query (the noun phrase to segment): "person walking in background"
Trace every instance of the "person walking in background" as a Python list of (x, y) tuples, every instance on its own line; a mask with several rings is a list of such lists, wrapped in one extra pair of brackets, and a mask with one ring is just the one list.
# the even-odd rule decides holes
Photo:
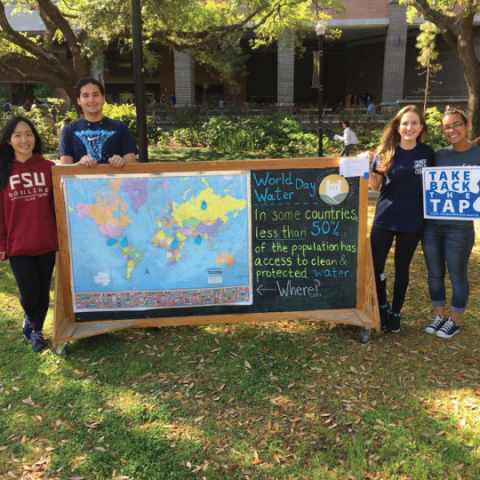
[(23, 334), (25, 339), (31, 342), (33, 352), (39, 352), (45, 348), (45, 342), (43, 336), (43, 328), (49, 304), (50, 286), (58, 243), (53, 201), (51, 170), (54, 163), (42, 157), (42, 142), (33, 124), (25, 117), (14, 117), (6, 124), (0, 139), (0, 261), (9, 261), (19, 289), (20, 302), (24, 312)]
[(343, 136), (337, 135), (334, 136), (334, 140), (343, 141), (344, 146), (340, 154), (342, 157), (349, 156), (350, 152), (350, 146), (353, 144), (357, 144), (358, 140), (356, 134), (351, 130), (349, 121), (345, 120), (342, 124), (344, 129)]
[[(378, 300), (380, 309), (382, 328), (388, 331), (396, 333), (400, 331), (401, 319), (401, 311), (408, 287), (410, 263), (421, 238), (424, 226), (423, 212), (422, 169), (432, 165), (434, 154), (433, 149), (422, 143), (428, 132), (426, 123), (423, 115), (416, 106), (410, 105), (401, 109), (384, 129), (380, 144), (375, 153), (375, 157), (370, 167), (369, 186), (375, 190), (381, 188), (370, 238), (371, 242)], [(386, 291), (385, 264), (395, 238), (394, 268), (395, 274), (392, 305), (388, 304)]]
[[(427, 219), (422, 242), (428, 273), (428, 282), (431, 301), (435, 311), (436, 317), (431, 324), (426, 327), (425, 331), (438, 337), (448, 339), (459, 333), (460, 329), (460, 319), (465, 310), (469, 295), (468, 267), (470, 256), (475, 240), (473, 221), (445, 220)], [(480, 149), (468, 141), (467, 134), (470, 123), (465, 112), (460, 109), (447, 107), (442, 120), (442, 125), (445, 136), (450, 143), (450, 147), (438, 151), (435, 155), (434, 166), (439, 167), (480, 166)], [(446, 317), (446, 300), (445, 273), (448, 271), (452, 287), (452, 295), (449, 318)]]

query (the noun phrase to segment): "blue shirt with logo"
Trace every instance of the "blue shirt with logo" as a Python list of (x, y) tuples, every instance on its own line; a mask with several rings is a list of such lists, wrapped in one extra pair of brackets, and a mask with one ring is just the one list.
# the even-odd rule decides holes
[[(401, 232), (418, 232), (423, 230), (424, 223), (423, 210), (423, 179), (422, 174), (423, 168), (432, 166), (434, 158), (434, 152), (432, 148), (419, 142), (412, 150), (404, 150), (399, 146), (395, 152), (393, 165), (383, 181), (377, 203), (374, 224), (381, 228)], [(372, 162), (372, 169), (374, 173), (382, 173), (377, 171), (378, 157)]]
[(95, 122), (89, 122), (83, 118), (63, 127), (60, 138), (58, 157), (65, 155), (73, 157), (75, 164), (85, 155), (89, 155), (99, 163), (108, 163), (108, 159), (115, 155), (123, 156), (130, 153), (138, 153), (137, 147), (133, 138), (127, 127), (124, 123), (104, 117), (101, 121)]

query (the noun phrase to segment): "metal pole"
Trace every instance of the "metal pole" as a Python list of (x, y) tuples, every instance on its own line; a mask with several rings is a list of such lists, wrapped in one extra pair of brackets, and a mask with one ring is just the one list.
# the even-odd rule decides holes
[(140, 0), (131, 0), (132, 16), (133, 57), (135, 92), (135, 100), (137, 119), (137, 127), (138, 143), (140, 162), (148, 162), (147, 126), (146, 117), (145, 92), (143, 56), (142, 33), (142, 25), (140, 4)]
[(318, 156), (323, 158), (323, 45), (324, 35), (317, 35), (318, 45), (318, 107)]

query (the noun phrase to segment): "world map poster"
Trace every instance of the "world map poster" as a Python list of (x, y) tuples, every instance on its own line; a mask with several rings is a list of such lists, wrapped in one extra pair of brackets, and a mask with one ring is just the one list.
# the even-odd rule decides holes
[(83, 312), (236, 305), (252, 305), (250, 173), (233, 172), (138, 174), (65, 176), (62, 184), (67, 210), (68, 239), (70, 251), (72, 296), (75, 312)]

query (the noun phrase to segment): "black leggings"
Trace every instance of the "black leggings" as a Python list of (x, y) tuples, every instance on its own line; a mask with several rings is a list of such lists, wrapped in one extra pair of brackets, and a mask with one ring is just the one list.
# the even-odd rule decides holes
[(385, 263), (395, 237), (396, 241), (394, 261), (395, 269), (395, 275), (392, 306), (392, 311), (398, 313), (400, 312), (404, 302), (409, 282), (409, 269), (413, 256), (422, 236), (422, 232), (397, 232), (381, 228), (374, 225), (371, 231), (371, 242), (378, 300), (380, 306), (387, 304), (386, 287), (386, 281), (384, 273)]
[(16, 256), (10, 257), (10, 265), (18, 285), (21, 305), (28, 319), (33, 323), (35, 331), (42, 330), (48, 309), (49, 305), (49, 297), (50, 285), (55, 262), (55, 256), (56, 252), (50, 252), (36, 256)]

